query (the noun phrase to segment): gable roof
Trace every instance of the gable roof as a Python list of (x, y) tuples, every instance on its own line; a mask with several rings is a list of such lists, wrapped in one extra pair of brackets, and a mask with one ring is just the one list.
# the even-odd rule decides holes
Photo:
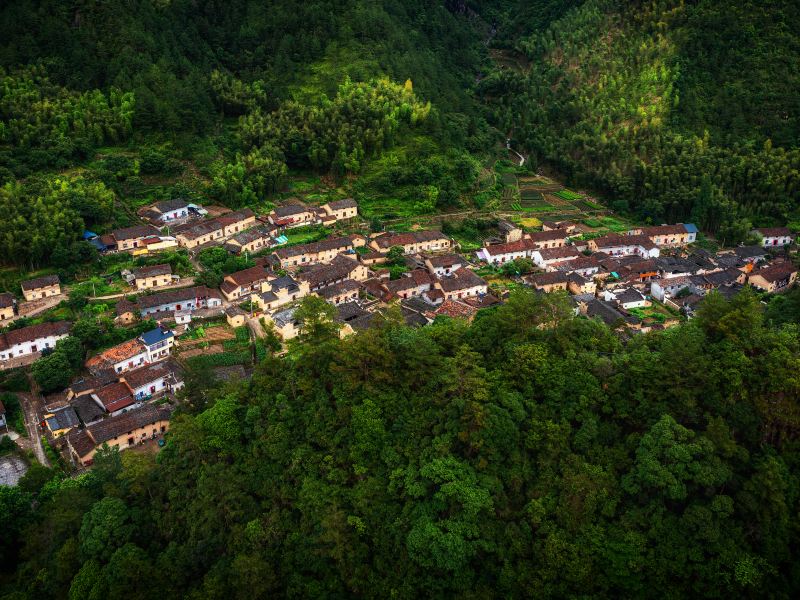
[(373, 239), (373, 241), (379, 248), (388, 249), (394, 246), (403, 246), (417, 243), (428, 242), (438, 240), (449, 240), (451, 239), (440, 231), (434, 230), (421, 230), (404, 233), (387, 233)]
[(13, 294), (5, 292), (7, 293), (0, 293), (0, 308), (5, 308), (12, 307), (14, 303), (15, 297)]
[(609, 234), (611, 235), (602, 236), (593, 240), (598, 248), (608, 248), (634, 246), (640, 246), (646, 249), (652, 249), (656, 247), (650, 238), (644, 235), (629, 235)]
[(138, 299), (138, 306), (143, 309), (152, 308), (163, 305), (197, 299), (219, 298), (218, 293), (204, 286), (195, 287), (172, 290), (150, 295), (142, 296)]
[(787, 261), (770, 265), (752, 273), (750, 277), (759, 276), (769, 283), (774, 283), (788, 278), (799, 269), (790, 262)]
[(159, 235), (159, 230), (151, 225), (139, 225), (131, 227), (114, 230), (111, 234), (117, 242), (133, 239), (137, 239), (155, 235), (155, 236)]
[(86, 363), (87, 368), (91, 368), (103, 365), (112, 365), (124, 361), (146, 351), (140, 339), (136, 338), (114, 346), (90, 358)]
[(329, 238), (321, 241), (280, 248), (273, 253), (282, 259), (286, 259), (307, 254), (318, 254), (318, 252), (341, 249), (350, 249), (354, 246), (352, 236), (345, 236), (343, 237)]
[(357, 202), (352, 198), (347, 198), (345, 199), (332, 201), (327, 203), (331, 210), (341, 210), (349, 208), (354, 208), (358, 206)]
[(21, 286), (22, 290), (27, 291), (34, 290), (42, 288), (60, 284), (60, 280), (58, 275), (49, 275), (41, 277), (21, 282)]
[(155, 363), (149, 364), (137, 369), (126, 372), (120, 375), (120, 378), (124, 380), (132, 390), (146, 385), (163, 377), (167, 377), (173, 373), (172, 365), (170, 361), (163, 361)]
[(132, 273), (135, 279), (140, 279), (157, 276), (166, 275), (172, 275), (172, 270), (171, 265), (167, 264), (157, 264), (159, 265), (154, 265), (137, 268), (132, 270)]
[(272, 213), (279, 218), (284, 218), (295, 215), (310, 212), (310, 208), (300, 203), (291, 203), (273, 208)]
[(136, 410), (133, 410), (118, 416), (109, 418), (87, 427), (88, 432), (96, 445), (100, 445), (110, 440), (126, 434), (142, 427), (156, 423), (163, 420), (169, 420), (171, 414), (168, 408), (146, 405)]
[(763, 227), (761, 228), (756, 228), (755, 231), (759, 233), (764, 237), (778, 237), (793, 236), (791, 229), (788, 227)]
[(185, 200), (179, 199), (170, 199), (168, 200), (164, 200), (157, 202), (152, 205), (152, 208), (163, 214), (169, 212), (182, 209), (184, 208), (188, 208), (188, 204)]
[(450, 276), (442, 277), (439, 280), (442, 290), (449, 292), (473, 288), (486, 285), (486, 281), (469, 269), (465, 268), (454, 271)]
[(0, 335), (0, 350), (4, 350), (12, 347), (17, 344), (34, 341), (38, 339), (54, 336), (63, 336), (68, 334), (73, 324), (68, 321), (59, 321), (57, 322), (47, 322), (9, 331)]
[(68, 429), (79, 425), (79, 421), (75, 410), (70, 406), (69, 406), (53, 412), (51, 416), (45, 419), (49, 429), (52, 431), (56, 431), (64, 429)]
[(105, 408), (107, 412), (114, 412), (132, 405), (134, 401), (131, 388), (123, 381), (119, 381), (108, 385), (94, 392), (94, 394), (100, 402)]

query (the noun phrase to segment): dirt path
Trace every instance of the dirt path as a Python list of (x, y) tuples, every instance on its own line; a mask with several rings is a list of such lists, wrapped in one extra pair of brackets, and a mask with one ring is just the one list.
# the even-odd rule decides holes
[(41, 439), (41, 435), (39, 429), (39, 424), (42, 418), (44, 402), (38, 386), (32, 377), (28, 376), (31, 382), (31, 393), (19, 393), (20, 403), (24, 413), (24, 418), (28, 435), (27, 439), (21, 437), (16, 441), (23, 447), (33, 451), (37, 459), (43, 466), (50, 467), (50, 462), (45, 454)]

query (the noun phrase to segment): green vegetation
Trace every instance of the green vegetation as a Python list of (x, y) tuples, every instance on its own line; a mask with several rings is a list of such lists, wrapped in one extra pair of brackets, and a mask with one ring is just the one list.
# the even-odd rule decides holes
[[(752, 222), (783, 224), (797, 212), (800, 124), (797, 95), (792, 91), (798, 85), (798, 4), (784, 0), (770, 3), (723, 1), (628, 3), (606, 0), (565, 3), (557, 9), (549, 0), (542, 0), (525, 9), (510, 1), (498, 44), (515, 45), (525, 55), (527, 69), (498, 68), (481, 82), (480, 91), (491, 103), (499, 129), (514, 132), (515, 144), (534, 152), (534, 159), (549, 163), (579, 185), (600, 190), (611, 200), (611, 207), (660, 222), (692, 221), (732, 242), (743, 240)], [(534, 24), (527, 20), (533, 14), (555, 19)], [(530, 25), (522, 29), (514, 19)], [(486, 14), (495, 14), (491, 2)]]
[(19, 560), (17, 577), (5, 589), (22, 597), (59, 597), (82, 590), (95, 597), (115, 596), (123, 580), (126, 595), (171, 597), (349, 596), (368, 589), (374, 596), (574, 596), (627, 597), (644, 595), (655, 586), (677, 597), (756, 594), (768, 588), (775, 597), (796, 597), (794, 530), (798, 526), (795, 428), (799, 345), (797, 327), (774, 328), (763, 323), (761, 304), (748, 292), (729, 303), (713, 293), (690, 324), (623, 342), (601, 323), (575, 317), (562, 296), (515, 292), (505, 306), (483, 312), (471, 327), (450, 318), (423, 329), (407, 328), (398, 313), (379, 328), (340, 340), (326, 317), (306, 303), (301, 342), (286, 357), (266, 356), (251, 382), (233, 382), (206, 390), (206, 403), (175, 418), (166, 448), (158, 455), (101, 453), (91, 474), (43, 484), (35, 505), (21, 488), (2, 492), (3, 569)]

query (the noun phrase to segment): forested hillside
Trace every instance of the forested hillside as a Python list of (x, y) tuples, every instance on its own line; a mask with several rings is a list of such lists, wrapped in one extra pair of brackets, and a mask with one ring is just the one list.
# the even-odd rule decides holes
[(343, 341), (314, 311), (304, 314), (304, 335), (286, 358), (268, 357), (251, 381), (217, 388), (191, 381), (190, 406), (174, 421), (169, 443), (158, 457), (128, 452), (99, 460), (92, 472), (75, 479), (46, 483), (47, 474), (35, 469), (18, 488), (0, 488), (0, 572), (21, 561), (17, 572), (3, 574), (11, 598), (68, 598), (465, 597), (651, 597), (656, 590), (672, 597), (757, 597), (793, 598), (798, 594), (798, 418), (800, 340), (796, 326), (777, 329), (764, 325), (761, 304), (747, 291), (729, 304), (713, 293), (692, 324), (624, 343), (602, 323), (573, 317), (565, 298), (522, 292), (468, 326), (449, 319), (416, 331), (403, 325), (401, 318)]
[(795, 2), (698, 2), (588, 0), (555, 20), (550, 26), (512, 40), (525, 59), (520, 68), (495, 72), (481, 82), (481, 90), (498, 114), (498, 125), (541, 160), (584, 185), (604, 191), (618, 209), (634, 211), (657, 222), (691, 219), (730, 242), (741, 239), (751, 222), (782, 223), (797, 217), (800, 188), (800, 101), (796, 93), (800, 60), (800, 9)]

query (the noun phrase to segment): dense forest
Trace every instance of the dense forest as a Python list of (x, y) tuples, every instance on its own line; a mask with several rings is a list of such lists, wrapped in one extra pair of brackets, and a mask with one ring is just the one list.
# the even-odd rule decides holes
[(791, 598), (798, 595), (798, 462), (800, 339), (796, 325), (776, 327), (753, 294), (744, 291), (730, 303), (713, 293), (690, 325), (625, 341), (602, 323), (574, 317), (565, 297), (518, 292), (501, 308), (482, 312), (472, 326), (446, 319), (420, 330), (405, 327), (399, 314), (375, 329), (342, 340), (316, 307), (304, 307), (301, 338), (286, 357), (267, 357), (249, 383), (216, 384), (200, 375), (191, 382), (186, 408), (175, 418), (167, 447), (157, 457), (138, 453), (106, 454), (89, 474), (64, 480), (43, 469), (33, 469), (17, 488), (0, 488), (1, 567), (9, 598), (71, 598), (438, 597), (651, 597), (761, 597)]
[[(748, 290), (727, 301), (712, 292), (691, 321), (669, 330), (629, 337), (598, 322), (575, 316), (566, 297), (517, 291), (500, 307), (480, 311), (472, 324), (444, 318), (417, 330), (392, 313), (379, 326), (341, 340), (327, 310), (307, 301), (300, 312), (302, 334), (285, 355), (268, 355), (249, 381), (220, 382), (204, 371), (187, 373), (187, 393), (160, 454), (100, 452), (93, 470), (75, 477), (34, 464), (17, 487), (0, 487), (0, 600), (137, 598), (386, 597), (797, 597), (800, 593), (800, 292), (796, 289), (765, 306)], [(800, 10), (796, 2), (713, 0), (444, 0), (127, 0), (18, 0), (0, 7), (0, 264), (72, 270), (98, 258), (80, 234), (132, 224), (132, 199), (148, 201), (144, 178), (169, 180), (163, 197), (180, 196), (237, 207), (268, 201), (295, 171), (309, 171), (349, 185), (356, 194), (393, 196), (426, 213), (467, 204), (485, 162), (508, 139), (530, 158), (528, 168), (548, 170), (600, 195), (616, 210), (654, 222), (691, 219), (726, 243), (741, 241), (754, 224), (800, 224), (800, 80)], [(76, 350), (66, 343), (39, 368), (45, 389), (58, 389), (77, 367)], [(221, 251), (200, 256), (207, 284), (244, 265)], [(79, 321), (71, 343), (85, 348), (113, 338), (115, 330)]]
[(498, 125), (542, 162), (573, 178), (576, 183), (603, 191), (618, 210), (634, 212), (655, 222), (689, 220), (729, 241), (741, 241), (752, 223), (771, 224), (797, 220), (800, 189), (800, 100), (794, 91), (800, 84), (800, 8), (795, 2), (681, 1), (647, 1), (587, 0), (566, 13), (549, 2), (531, 3), (556, 19), (546, 28), (530, 28), (534, 33), (498, 40), (517, 53), (517, 67), (494, 71), (481, 82), (480, 92), (494, 107)]

